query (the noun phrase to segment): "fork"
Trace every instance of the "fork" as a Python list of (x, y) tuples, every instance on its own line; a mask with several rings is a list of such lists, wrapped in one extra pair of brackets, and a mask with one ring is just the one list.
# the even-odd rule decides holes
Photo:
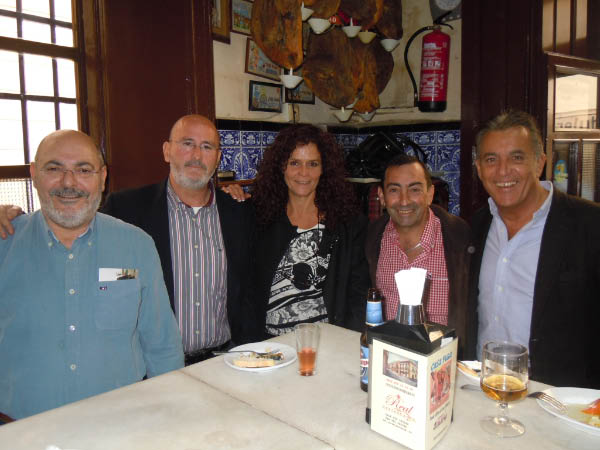
[(566, 413), (567, 409), (565, 405), (557, 399), (545, 393), (545, 392), (538, 391), (528, 394), (527, 397), (536, 398), (541, 400), (549, 404), (558, 411), (562, 414)]
[(240, 350), (218, 351), (214, 351), (213, 354), (218, 355), (222, 355), (230, 353), (249, 353), (262, 357), (273, 355), (279, 352), (281, 350), (277, 349), (274, 349), (268, 352), (259, 352), (251, 350)]

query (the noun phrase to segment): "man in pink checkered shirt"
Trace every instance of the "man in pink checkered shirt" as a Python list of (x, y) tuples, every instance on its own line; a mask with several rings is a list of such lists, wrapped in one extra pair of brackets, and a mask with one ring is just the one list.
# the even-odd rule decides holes
[(366, 251), (372, 282), (384, 295), (384, 312), (386, 320), (395, 319), (399, 306), (399, 296), (393, 275), (400, 270), (416, 267), (426, 269), (430, 280), (429, 296), (424, 305), (428, 321), (455, 327), (459, 340), (459, 354), (463, 347), (466, 334), (466, 320), (469, 264), (470, 256), (470, 230), (465, 221), (432, 203), (434, 191), (430, 175), (425, 165), (416, 158), (402, 154), (393, 158), (387, 165), (382, 185), (379, 189), (379, 200), (388, 213), (371, 223), (367, 236)]

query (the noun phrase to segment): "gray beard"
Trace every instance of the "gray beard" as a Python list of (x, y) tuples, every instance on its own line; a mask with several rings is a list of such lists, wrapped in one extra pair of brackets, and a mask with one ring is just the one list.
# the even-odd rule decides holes
[(50, 198), (45, 198), (39, 197), (41, 208), (44, 214), (53, 222), (64, 228), (69, 229), (77, 228), (91, 221), (98, 209), (101, 199), (101, 193), (98, 193), (95, 199), (86, 206), (77, 211), (68, 213), (59, 210), (55, 208)]
[(175, 181), (178, 185), (187, 189), (195, 190), (199, 190), (204, 188), (208, 184), (211, 179), (214, 172), (203, 176), (198, 179), (192, 179), (188, 177), (182, 172), (177, 169), (172, 163), (171, 165), (171, 173)]

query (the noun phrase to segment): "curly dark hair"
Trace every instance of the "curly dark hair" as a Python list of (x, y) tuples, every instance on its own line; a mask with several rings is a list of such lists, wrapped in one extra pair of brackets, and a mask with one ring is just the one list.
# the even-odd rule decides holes
[(332, 229), (358, 212), (354, 191), (350, 184), (345, 180), (346, 174), (342, 152), (332, 135), (312, 125), (292, 125), (280, 131), (272, 145), (265, 150), (264, 155), (259, 167), (252, 195), (255, 207), (258, 224), (263, 227), (270, 225), (285, 213), (288, 200), (288, 188), (284, 180), (283, 172), (292, 153), (298, 146), (302, 146), (312, 143), (316, 145), (320, 153), (322, 161), (322, 171), (316, 191), (315, 203), (319, 211), (323, 216), (325, 226)]

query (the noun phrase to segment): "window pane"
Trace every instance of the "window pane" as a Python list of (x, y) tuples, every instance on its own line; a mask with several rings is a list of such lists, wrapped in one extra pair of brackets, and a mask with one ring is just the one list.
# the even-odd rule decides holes
[(56, 40), (55, 44), (59, 45), (73, 47), (73, 33), (71, 29), (64, 27), (56, 26), (55, 30)]
[(76, 98), (75, 77), (75, 68), (73, 60), (61, 59), (57, 59), (58, 83), (58, 93), (60, 97)]
[(24, 159), (23, 144), (21, 104), (19, 100), (8, 100), (0, 99), (0, 136), (3, 136), (0, 140), (0, 165), (17, 165), (24, 164)]
[[(20, 179), (0, 180), (0, 204), (11, 204), (20, 206), (25, 212), (30, 213), (40, 208), (37, 192), (33, 187), (31, 179), (20, 178)], [(30, 210), (28, 206), (28, 198), (33, 195), (33, 209)]]
[(11, 11), (16, 11), (16, 0), (0, 0), (0, 9), (3, 9)]
[(59, 103), (60, 129), (69, 129), (78, 130), (77, 109), (77, 104), (71, 104)]
[(50, 102), (44, 102), (26, 101), (27, 108), (28, 120), (29, 142), (30, 160), (34, 160), (38, 145), (45, 136), (56, 130), (54, 111), (54, 104)]
[(581, 196), (585, 199), (592, 201), (596, 200), (598, 181), (596, 177), (598, 172), (597, 159), (599, 152), (599, 145), (598, 141), (584, 141), (583, 146), (582, 177)]
[(71, 0), (54, 0), (55, 18), (62, 21), (68, 22), (72, 23), (72, 17)]
[(4, 16), (0, 16), (0, 36), (11, 37), (15, 38), (19, 36), (17, 36), (17, 25), (16, 18), (12, 18)]
[(553, 143), (552, 179), (555, 189), (574, 195), (578, 194), (578, 172), (577, 174), (579, 145), (578, 141), (568, 140), (555, 140)]
[(24, 55), (25, 79), (25, 93), (32, 95), (43, 95), (54, 96), (52, 61), (50, 57), (27, 54)]
[(597, 95), (598, 77), (593, 75), (573, 74), (557, 73), (555, 88), (556, 99), (555, 112), (555, 130), (583, 129), (594, 129), (599, 128), (596, 115), (597, 109)]
[(4, 51), (0, 50), (0, 67), (3, 67), (0, 71), (0, 92), (7, 93), (20, 93), (19, 69), (18, 60), (18, 54), (15, 52)]
[(22, 12), (29, 14), (48, 18), (50, 17), (49, 8), (49, 0), (21, 0), (22, 4)]
[(35, 22), (31, 21), (23, 20), (23, 39), (30, 40), (38, 42), (51, 43), (50, 25), (46, 24), (42, 24)]

